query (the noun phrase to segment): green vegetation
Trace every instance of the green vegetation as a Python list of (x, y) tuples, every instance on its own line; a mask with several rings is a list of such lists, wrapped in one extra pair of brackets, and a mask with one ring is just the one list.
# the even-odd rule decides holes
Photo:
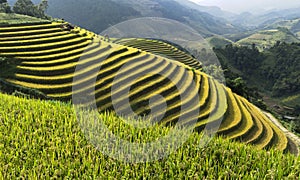
[[(229, 141), (219, 137), (214, 139), (203, 149), (199, 145), (202, 135), (194, 132), (187, 142), (176, 151), (160, 161), (135, 164), (121, 162), (104, 155), (87, 141), (81, 130), (72, 105), (54, 101), (31, 100), (0, 94), (0, 178), (5, 179), (26, 178), (24, 179), (65, 178), (74, 179), (123, 178), (127, 179), (131, 178), (138, 179), (148, 178), (171, 179), (175, 178), (210, 179), (285, 179), (300, 179), (300, 158), (274, 150), (266, 151), (257, 150), (251, 146)], [(166, 134), (173, 129), (165, 127), (154, 126), (148, 129), (137, 129), (128, 125), (112, 113), (107, 112), (99, 115), (112, 131), (119, 136), (132, 142), (148, 142)]]
[(8, 0), (0, 0), (0, 13), (11, 13), (12, 12), (10, 7), (7, 1)]
[(6, 14), (8, 13), (0, 13), (0, 27), (5, 26), (17, 24), (41, 24), (42, 22), (47, 23), (49, 23), (49, 21), (45, 20), (41, 20), (41, 19), (29, 16), (17, 14), (12, 13)]
[(36, 5), (30, 0), (17, 0), (13, 7), (13, 11), (18, 14), (28, 15), (29, 16), (41, 18), (45, 18), (47, 19), (45, 12), (47, 10), (48, 6), (48, 0), (43, 0), (37, 5)]
[(300, 45), (296, 43), (290, 44), (278, 42), (268, 50), (263, 52), (259, 52), (254, 43), (251, 48), (229, 45), (222, 49), (215, 49), (215, 53), (216, 52), (223, 66), (226, 67), (231, 66), (239, 70), (238, 74), (242, 75), (243, 78), (247, 80), (247, 82), (261, 90), (271, 91), (274, 96), (281, 97), (285, 97), (299, 92), (300, 82), (299, 78), (300, 76), (299, 72), (300, 64), (299, 55)]

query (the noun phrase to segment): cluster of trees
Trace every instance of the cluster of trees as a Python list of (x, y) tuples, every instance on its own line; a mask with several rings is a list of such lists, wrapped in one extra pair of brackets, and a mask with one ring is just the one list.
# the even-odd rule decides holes
[(263, 54), (259, 52), (259, 51), (255, 44), (253, 44), (251, 48), (250, 48), (246, 46), (238, 47), (240, 46), (233, 46), (232, 44), (229, 44), (223, 49), (214, 50), (217, 51), (219, 55), (221, 54), (225, 55), (226, 59), (228, 59), (232, 65), (247, 75), (252, 74), (256, 69), (260, 67), (262, 62), (265, 58)]
[(48, 7), (48, 0), (41, 0), (41, 2), (40, 3), (36, 5), (30, 0), (17, 0), (12, 9), (11, 8), (8, 3), (7, 0), (0, 0), (0, 12), (9, 13), (14, 13), (26, 15), (41, 18), (48, 18), (46, 14), (45, 13)]
[(272, 90), (274, 96), (280, 96), (283, 94), (289, 95), (300, 91), (300, 44), (295, 43), (291, 44), (284, 43), (280, 43), (271, 48), (269, 51), (271, 55), (269, 55), (269, 60), (273, 61), (273, 65), (266, 66), (267, 70), (264, 69), (265, 74), (264, 75), (274, 84)]
[(260, 90), (264, 90), (271, 91), (273, 96), (279, 97), (283, 96), (287, 96), (300, 91), (300, 44), (295, 43), (291, 44), (277, 42), (274, 46), (267, 50), (263, 52), (259, 52), (254, 44), (252, 48), (246, 47), (241, 47), (230, 45), (228, 45), (224, 48), (220, 49), (214, 49), (224, 69), (229, 66), (235, 69), (240, 72), (239, 74), (246, 80), (252, 84), (256, 84)]

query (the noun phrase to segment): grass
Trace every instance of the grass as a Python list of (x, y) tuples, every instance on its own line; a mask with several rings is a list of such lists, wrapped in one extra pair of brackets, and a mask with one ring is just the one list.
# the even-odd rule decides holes
[[(0, 94), (0, 179), (9, 179), (21, 178), (28, 179), (47, 179), (52, 178), (77, 179), (101, 179), (106, 178), (123, 179), (180, 179), (184, 178), (199, 179), (282, 179), (300, 179), (300, 158), (273, 149), (268, 152), (257, 150), (250, 146), (229, 141), (220, 137), (213, 139), (206, 148), (199, 147), (201, 134), (193, 133), (184, 145), (164, 159), (158, 161), (134, 164), (122, 162), (109, 157), (96, 150), (92, 144), (87, 140), (80, 128), (72, 105), (54, 101), (47, 101), (31, 100)], [(165, 135), (173, 129), (169, 127), (160, 127), (156, 125), (147, 129), (137, 129), (126, 124), (112, 113), (104, 113), (99, 115), (112, 131), (119, 136), (132, 142), (148, 142)]]

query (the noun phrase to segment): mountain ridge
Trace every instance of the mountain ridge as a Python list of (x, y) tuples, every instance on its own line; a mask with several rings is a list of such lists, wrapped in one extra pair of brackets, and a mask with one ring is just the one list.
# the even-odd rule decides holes
[[(205, 12), (201, 12), (190, 8), (185, 7), (173, 0), (153, 0), (131, 1), (133, 0), (126, 1), (104, 0), (106, 1), (85, 0), (81, 1), (71, 0), (59, 1), (61, 0), (51, 0), (49, 4), (48, 14), (54, 17), (60, 18), (64, 17), (68, 21), (94, 31), (94, 32), (99, 33), (107, 28), (116, 24), (130, 19), (150, 16), (166, 18), (178, 21), (190, 26), (199, 32), (202, 36), (207, 36), (215, 34), (238, 33), (240, 29), (230, 24), (230, 22), (226, 22), (222, 19), (211, 15)], [(107, 11), (110, 6), (114, 6), (114, 9), (110, 9), (108, 15), (104, 16), (100, 11)], [(110, 18), (112, 17), (116, 17), (112, 20)], [(98, 25), (101, 21), (102, 25)]]

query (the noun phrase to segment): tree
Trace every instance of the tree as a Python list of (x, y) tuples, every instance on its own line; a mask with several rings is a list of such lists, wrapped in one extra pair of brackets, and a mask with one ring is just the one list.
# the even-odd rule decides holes
[(45, 14), (45, 13), (48, 8), (48, 0), (43, 0), (39, 3), (41, 4), (38, 4), (38, 10), (44, 14)]
[(46, 0), (42, 0), (40, 4), (36, 5), (35, 6), (31, 0), (17, 0), (17, 1), (14, 6), (13, 9), (15, 13), (27, 15), (36, 17), (41, 18), (46, 18), (45, 12), (48, 7), (48, 1)]
[(14, 12), (18, 14), (28, 15), (31, 16), (35, 16), (35, 7), (32, 1), (30, 0), (17, 0), (13, 7)]
[(7, 1), (8, 0), (0, 0), (0, 13), (11, 13), (12, 12), (10, 7)]

